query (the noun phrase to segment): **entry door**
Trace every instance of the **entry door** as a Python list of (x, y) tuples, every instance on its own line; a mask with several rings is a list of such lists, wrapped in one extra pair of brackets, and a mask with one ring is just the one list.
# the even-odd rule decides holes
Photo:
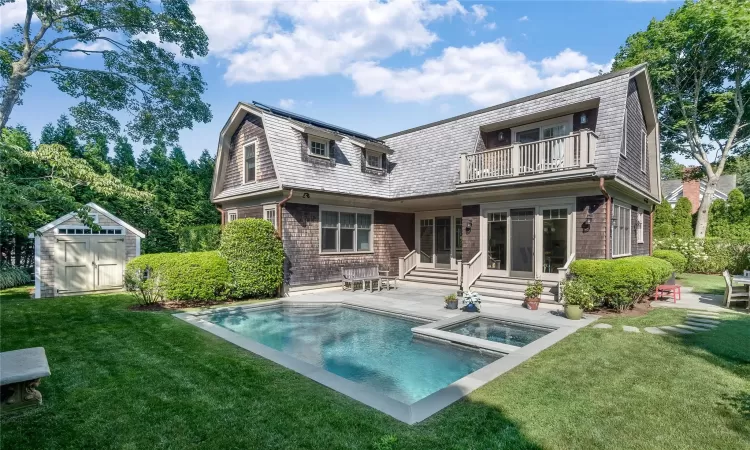
[(435, 217), (435, 268), (451, 269), (451, 242), (452, 238), (451, 233), (451, 228), (452, 216), (447, 216), (443, 217)]
[(89, 291), (93, 289), (93, 267), (91, 262), (90, 249), (90, 240), (89, 236), (74, 237), (57, 240), (55, 251), (55, 287), (58, 293), (67, 293)]
[(104, 236), (91, 236), (91, 253), (92, 257), (94, 274), (94, 290), (122, 288), (123, 284), (123, 263), (125, 256), (124, 238), (120, 237), (119, 238)]
[(536, 214), (536, 208), (526, 208), (522, 209), (510, 209), (510, 277), (516, 277), (533, 278), (535, 262), (534, 255), (535, 220)]

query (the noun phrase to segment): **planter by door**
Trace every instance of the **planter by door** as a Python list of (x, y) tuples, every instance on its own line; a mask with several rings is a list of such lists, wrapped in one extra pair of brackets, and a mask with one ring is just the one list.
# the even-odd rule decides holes
[(571, 320), (581, 320), (583, 311), (579, 305), (565, 305), (564, 308), (566, 317)]
[(527, 298), (526, 300), (526, 304), (529, 310), (538, 310), (540, 299), (538, 298)]

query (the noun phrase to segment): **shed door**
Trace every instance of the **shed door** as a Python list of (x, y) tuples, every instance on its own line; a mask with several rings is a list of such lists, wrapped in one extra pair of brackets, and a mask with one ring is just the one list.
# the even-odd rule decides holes
[(94, 284), (93, 290), (120, 288), (123, 286), (123, 265), (125, 257), (124, 237), (96, 236), (90, 236), (94, 276), (93, 278)]
[(59, 239), (56, 244), (55, 255), (55, 286), (58, 293), (67, 293), (85, 291), (93, 289), (93, 272), (90, 251), (90, 236), (73, 236), (63, 239)]

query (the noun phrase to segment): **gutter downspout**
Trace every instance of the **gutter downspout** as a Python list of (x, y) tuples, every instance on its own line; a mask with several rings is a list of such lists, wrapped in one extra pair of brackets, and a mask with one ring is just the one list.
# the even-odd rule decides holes
[(225, 224), (225, 218), (224, 211), (223, 209), (219, 207), (215, 207), (218, 212), (220, 212), (221, 219), (221, 223), (220, 224), (222, 228)]
[(611, 222), (611, 196), (608, 194), (604, 185), (604, 178), (600, 177), (599, 183), (599, 187), (606, 200), (605, 217), (605, 259), (610, 259), (610, 253), (609, 248), (610, 244)]

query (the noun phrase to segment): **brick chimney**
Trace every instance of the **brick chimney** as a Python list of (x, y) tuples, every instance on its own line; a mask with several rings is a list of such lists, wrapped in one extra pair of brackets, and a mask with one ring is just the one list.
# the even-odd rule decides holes
[(700, 179), (696, 177), (696, 168), (686, 168), (683, 174), (683, 179), (682, 183), (683, 191), (683, 197), (687, 198), (691, 201), (692, 205), (691, 213), (695, 213), (699, 209), (701, 200), (700, 195)]

